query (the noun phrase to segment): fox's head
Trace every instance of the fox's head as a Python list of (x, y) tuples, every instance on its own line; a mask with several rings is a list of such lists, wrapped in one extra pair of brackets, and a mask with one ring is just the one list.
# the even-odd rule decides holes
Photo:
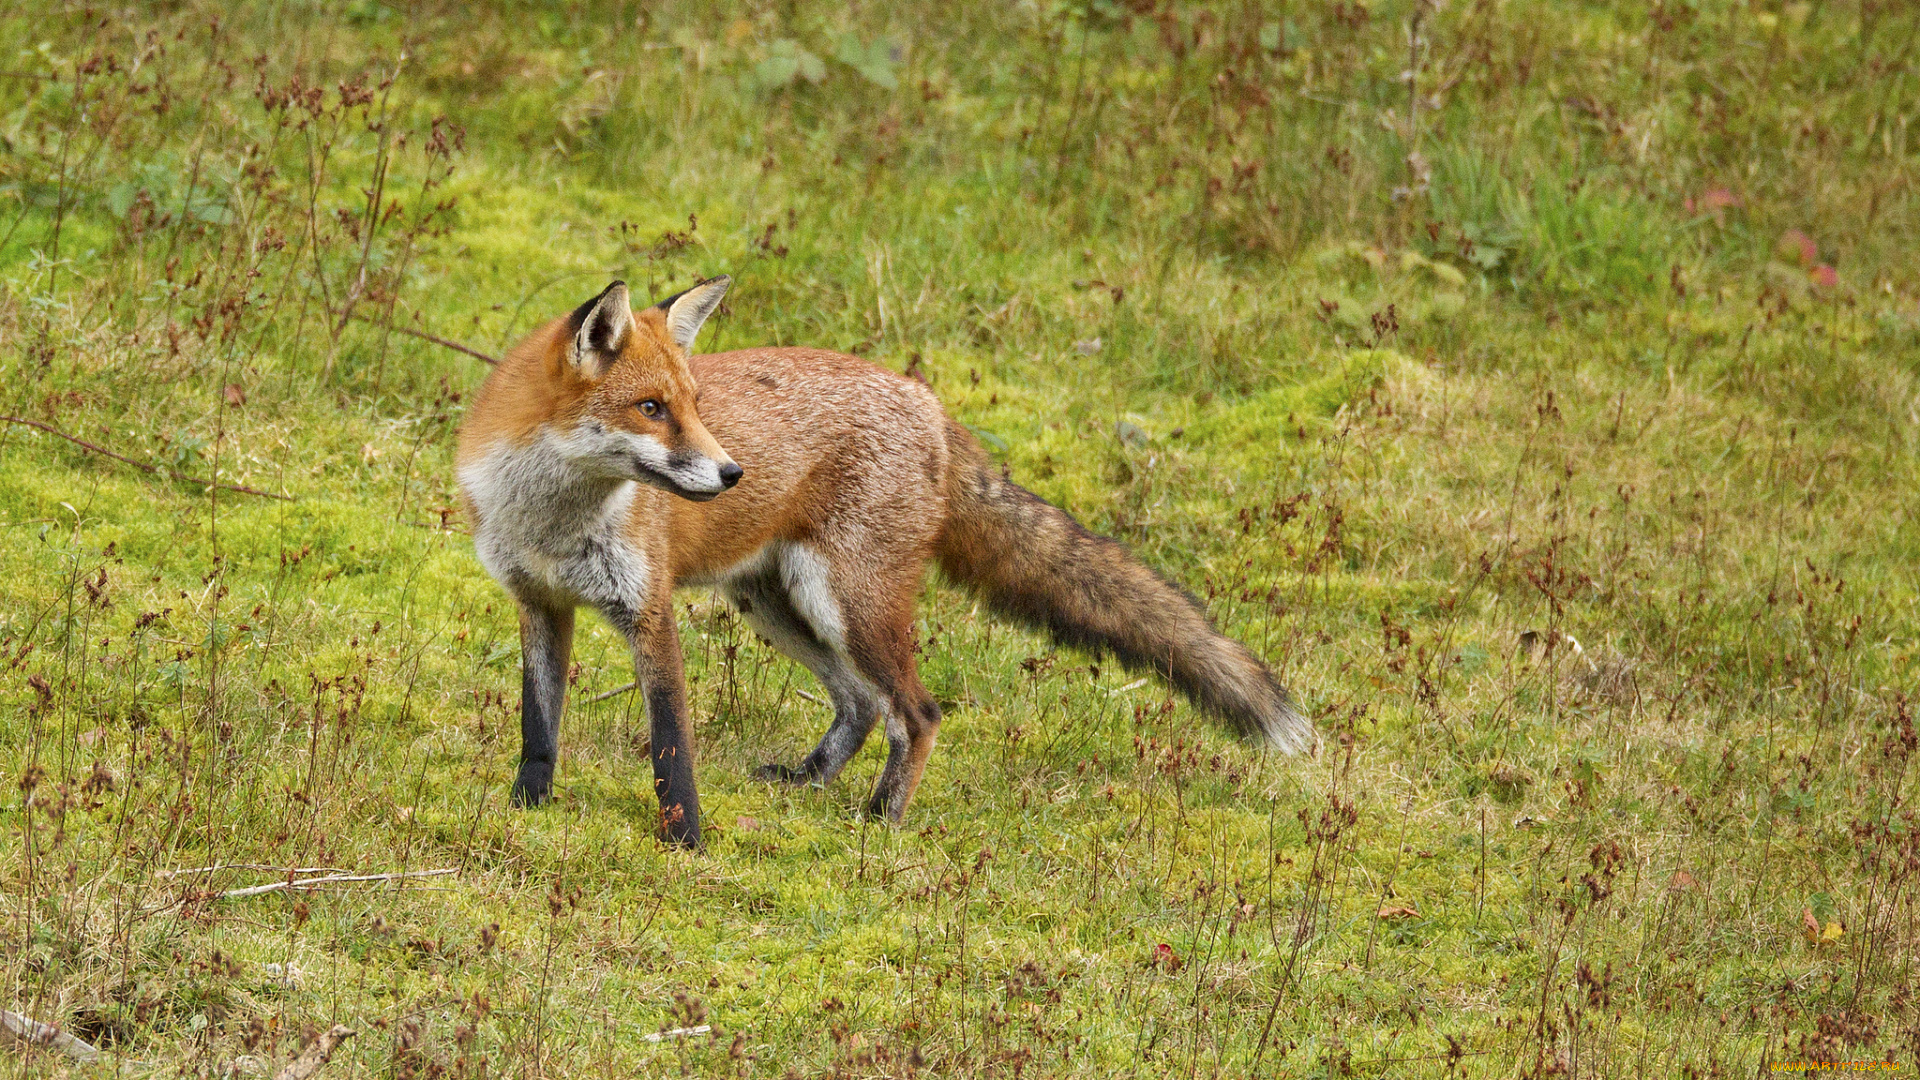
[(691, 500), (708, 501), (738, 482), (744, 471), (709, 433), (698, 415), (698, 391), (686, 362), (699, 328), (717, 306), (731, 282), (723, 274), (634, 314), (626, 285), (618, 281), (571, 313), (566, 321), (562, 363), (568, 377), (582, 381), (575, 419), (561, 440), (562, 450), (577, 468), (614, 478), (642, 481)]

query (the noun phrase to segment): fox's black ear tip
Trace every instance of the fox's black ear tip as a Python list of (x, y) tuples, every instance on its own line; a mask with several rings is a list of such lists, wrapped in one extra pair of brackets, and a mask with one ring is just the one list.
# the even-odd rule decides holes
[(621, 280), (615, 280), (598, 294), (578, 306), (568, 317), (568, 325), (571, 332), (577, 333), (594, 310), (607, 301), (608, 297), (619, 291), (624, 294), (627, 284)]

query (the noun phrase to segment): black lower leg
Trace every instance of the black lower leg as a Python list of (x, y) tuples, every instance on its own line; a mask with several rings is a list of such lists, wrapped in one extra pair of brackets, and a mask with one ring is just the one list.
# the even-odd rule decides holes
[(510, 795), (514, 806), (537, 806), (550, 798), (558, 748), (558, 734), (565, 693), (565, 672), (569, 662), (573, 612), (521, 606), (521, 631), (523, 654), (523, 678), (521, 721), (523, 745), (520, 766)]
[(903, 820), (905, 811), (919, 782), (940, 724), (941, 713), (937, 703), (924, 693), (895, 699), (888, 720), (889, 755), (868, 806), (868, 812), (898, 824)]
[(651, 732), (651, 753), (655, 788), (661, 808), (661, 835), (669, 841), (691, 847), (700, 846), (700, 809), (693, 776), (688, 719), (684, 693), (679, 686), (656, 684), (648, 688), (647, 701)]

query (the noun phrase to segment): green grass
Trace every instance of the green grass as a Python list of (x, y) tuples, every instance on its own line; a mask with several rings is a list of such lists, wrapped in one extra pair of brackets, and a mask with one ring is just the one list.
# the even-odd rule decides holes
[[(292, 497), (286, 501), (145, 473), (18, 423), (0, 429), (0, 729), (13, 754), (0, 804), (0, 1004), (101, 1043), (119, 1074), (225, 1075), (242, 1056), (274, 1069), (333, 1022), (358, 1030), (322, 1075), (1738, 1076), (1776, 1062), (1920, 1058), (1913, 702), (1920, 663), (1920, 204), (1910, 126), (1920, 14), (1888, 3), (1305, 5), (393, 5), (361, 0), (340, 9), (282, 2), (0, 15), (0, 408), (165, 470)], [(555, 804), (513, 811), (519, 653), (511, 605), (475, 562), (454, 501), (451, 436), (485, 365), (389, 324), (493, 352), (620, 277), (657, 296), (719, 271), (737, 281), (702, 345), (818, 344), (920, 372), (1023, 482), (1187, 585), (1295, 689), (1327, 741), (1312, 759), (1263, 756), (1134, 677), (984, 617), (969, 597), (930, 582), (921, 614), (922, 672), (949, 719), (904, 829), (860, 815), (884, 747), (869, 747), (835, 786), (789, 792), (752, 781), (755, 766), (798, 758), (829, 718), (816, 685), (702, 591), (682, 597), (709, 848), (692, 856), (655, 842), (639, 700), (588, 700), (629, 680), (624, 644), (584, 620)], [(257, 866), (454, 874), (235, 898), (220, 893), (277, 879)], [(86, 1073), (60, 1056), (5, 1050), (9, 1075)], [(646, 1033), (697, 1022), (714, 1036), (649, 1043)], [(1527, 653), (1524, 634), (1582, 644)]]

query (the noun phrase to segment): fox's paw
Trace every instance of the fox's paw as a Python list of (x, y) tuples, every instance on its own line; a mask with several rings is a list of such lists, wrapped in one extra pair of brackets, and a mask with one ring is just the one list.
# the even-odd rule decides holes
[(702, 848), (702, 842), (697, 808), (692, 815), (688, 813), (684, 804), (676, 804), (670, 807), (662, 807), (659, 835), (664, 842), (694, 850)]
[(510, 795), (511, 805), (518, 807), (533, 807), (546, 803), (551, 797), (551, 784), (553, 769), (551, 764), (533, 763), (523, 763), (513, 785)]
[(813, 782), (814, 776), (811, 772), (803, 768), (796, 768), (777, 763), (769, 763), (756, 770), (756, 778), (769, 783), (780, 783), (792, 786), (802, 786)]
[(905, 801), (897, 798), (888, 792), (881, 790), (875, 792), (870, 798), (867, 805), (867, 813), (872, 818), (885, 821), (897, 827), (903, 823), (906, 806)]

